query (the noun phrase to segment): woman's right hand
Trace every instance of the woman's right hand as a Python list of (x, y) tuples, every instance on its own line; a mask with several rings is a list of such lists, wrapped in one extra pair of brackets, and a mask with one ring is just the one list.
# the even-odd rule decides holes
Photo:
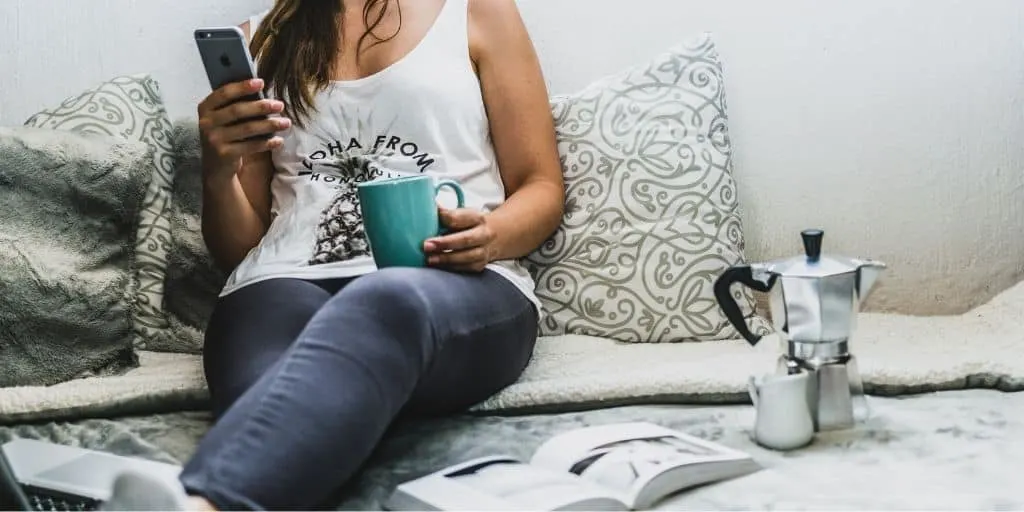
[[(290, 119), (274, 115), (283, 111), (283, 103), (276, 100), (239, 101), (238, 99), (262, 91), (263, 83), (261, 78), (228, 84), (214, 91), (201, 102), (198, 108), (199, 123), (202, 145), (202, 160), (206, 179), (229, 180), (241, 169), (242, 157), (271, 150), (281, 146), (283, 139), (273, 134), (290, 128)], [(260, 135), (273, 135), (264, 139), (245, 140)]]

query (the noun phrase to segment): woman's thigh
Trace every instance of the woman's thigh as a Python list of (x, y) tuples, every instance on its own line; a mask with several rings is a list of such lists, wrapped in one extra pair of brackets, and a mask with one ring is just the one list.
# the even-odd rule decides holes
[(292, 344), (314, 314), (330, 299), (331, 295), (321, 284), (297, 279), (271, 279), (247, 286), (219, 299), (206, 329), (204, 352), (204, 369), (210, 392), (213, 412), (218, 417), (272, 366)]
[(359, 307), (386, 313), (379, 318), (395, 323), (405, 333), (402, 348), (426, 355), (426, 364), (404, 412), (420, 415), (446, 414), (463, 410), (488, 397), (517, 380), (530, 360), (537, 335), (537, 312), (532, 303), (509, 281), (490, 270), (474, 274), (449, 272), (430, 268), (387, 268), (356, 279), (340, 292), (328, 307)]

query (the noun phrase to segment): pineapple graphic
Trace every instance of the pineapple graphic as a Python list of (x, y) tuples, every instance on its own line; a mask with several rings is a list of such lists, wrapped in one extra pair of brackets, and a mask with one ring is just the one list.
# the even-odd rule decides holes
[(363, 222), (356, 185), (361, 182), (372, 180), (384, 174), (381, 161), (391, 155), (391, 151), (357, 151), (346, 152), (337, 158), (320, 164), (338, 177), (340, 183), (333, 198), (321, 214), (316, 230), (316, 239), (309, 265), (316, 265), (349, 260), (353, 258), (370, 255), (370, 250), (364, 229)]

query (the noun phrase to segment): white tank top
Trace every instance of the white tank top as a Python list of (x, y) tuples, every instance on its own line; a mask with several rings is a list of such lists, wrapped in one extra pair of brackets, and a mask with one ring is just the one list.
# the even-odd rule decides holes
[[(259, 281), (283, 277), (307, 279), (354, 277), (376, 270), (363, 232), (361, 215), (355, 206), (355, 183), (366, 180), (423, 174), (457, 181), (464, 190), (466, 207), (488, 212), (498, 207), (505, 200), (479, 82), (469, 56), (467, 0), (447, 0), (426, 36), (410, 53), (386, 69), (363, 79), (333, 82), (314, 98), (316, 110), (301, 129), (295, 125), (283, 133), (284, 145), (273, 152), (272, 221), (267, 233), (228, 278), (222, 296)], [(487, 267), (512, 282), (540, 310), (531, 276), (517, 260), (494, 262)], [(441, 203), (454, 208), (455, 198), (447, 189), (438, 196)], [(254, 32), (265, 13), (250, 19), (250, 30)]]

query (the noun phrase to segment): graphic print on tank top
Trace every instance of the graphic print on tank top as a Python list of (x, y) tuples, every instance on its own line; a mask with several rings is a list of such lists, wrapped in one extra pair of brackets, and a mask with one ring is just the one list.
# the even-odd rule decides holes
[(309, 265), (318, 265), (350, 260), (359, 257), (369, 257), (371, 253), (364, 227), (357, 185), (363, 182), (410, 175), (409, 169), (416, 173), (424, 173), (437, 161), (437, 157), (420, 149), (419, 145), (392, 134), (390, 129), (397, 123), (391, 122), (382, 134), (376, 134), (368, 139), (360, 135), (370, 132), (365, 127), (371, 123), (360, 122), (355, 135), (346, 137), (328, 136), (318, 137), (323, 141), (320, 147), (305, 157), (302, 162), (304, 169), (298, 173), (323, 186), (335, 188), (334, 195), (320, 214)]

